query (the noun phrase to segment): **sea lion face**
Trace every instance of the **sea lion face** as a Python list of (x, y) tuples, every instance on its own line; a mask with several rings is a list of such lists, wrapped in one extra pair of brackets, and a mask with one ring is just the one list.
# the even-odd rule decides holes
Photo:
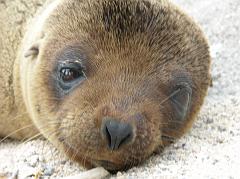
[(64, 150), (69, 157), (88, 167), (95, 166), (102, 166), (109, 170), (121, 170), (140, 163), (158, 149), (163, 147), (176, 138), (181, 136), (191, 124), (203, 101), (209, 82), (209, 58), (208, 46), (199, 29), (192, 21), (173, 6), (165, 2), (155, 2), (139, 0), (121, 0), (77, 1), (69, 0), (55, 9), (46, 21), (44, 29), (42, 43), (39, 47), (39, 53), (34, 62), (28, 84), (30, 104), (33, 118), (39, 129), (47, 138)]

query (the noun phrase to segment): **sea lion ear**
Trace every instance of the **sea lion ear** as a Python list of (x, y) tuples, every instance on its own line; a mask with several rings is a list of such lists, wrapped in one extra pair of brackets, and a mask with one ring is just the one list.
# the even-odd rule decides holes
[(39, 41), (31, 45), (31, 47), (24, 53), (24, 57), (26, 58), (32, 56), (37, 56), (39, 54), (39, 50), (41, 42), (41, 40), (39, 40)]
[(174, 110), (174, 116), (175, 120), (180, 121), (186, 120), (185, 119), (188, 113), (190, 107), (192, 95), (192, 89), (189, 84), (185, 83), (181, 83), (175, 86), (174, 91), (174, 95), (170, 97), (171, 104)]

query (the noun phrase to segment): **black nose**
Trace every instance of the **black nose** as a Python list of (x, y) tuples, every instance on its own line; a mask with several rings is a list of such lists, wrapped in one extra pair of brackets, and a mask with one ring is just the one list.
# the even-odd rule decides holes
[(116, 120), (112, 119), (106, 119), (108, 120), (104, 120), (102, 124), (102, 131), (103, 135), (106, 139), (108, 143), (108, 147), (112, 150), (116, 150), (120, 148), (119, 147), (124, 145), (128, 143), (132, 140), (133, 136), (133, 130), (131, 125), (127, 123), (120, 122)]

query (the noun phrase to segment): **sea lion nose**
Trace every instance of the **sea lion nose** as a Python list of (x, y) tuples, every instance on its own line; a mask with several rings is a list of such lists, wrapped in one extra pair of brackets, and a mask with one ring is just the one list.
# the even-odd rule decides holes
[(101, 130), (104, 137), (107, 141), (108, 143), (108, 147), (112, 150), (116, 150), (120, 148), (120, 146), (122, 146), (130, 142), (133, 138), (133, 130), (131, 125), (127, 123), (120, 122), (114, 119), (106, 119), (108, 120), (104, 120), (102, 124)]

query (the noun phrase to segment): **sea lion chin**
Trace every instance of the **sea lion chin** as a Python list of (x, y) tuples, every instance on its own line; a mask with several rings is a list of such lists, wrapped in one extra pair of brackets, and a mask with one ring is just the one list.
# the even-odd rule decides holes
[(207, 40), (198, 25), (178, 8), (166, 0), (91, 0), (81, 1), (71, 0), (67, 1), (57, 0), (46, 6), (42, 13), (36, 17), (35, 24), (30, 25), (21, 44), (18, 57), (14, 65), (14, 79), (15, 93), (20, 95), (31, 120), (38, 131), (72, 159), (89, 168), (96, 166), (101, 166), (112, 171), (127, 169), (142, 162), (155, 152), (159, 151), (179, 138), (190, 129), (203, 103), (210, 81), (210, 58)]

